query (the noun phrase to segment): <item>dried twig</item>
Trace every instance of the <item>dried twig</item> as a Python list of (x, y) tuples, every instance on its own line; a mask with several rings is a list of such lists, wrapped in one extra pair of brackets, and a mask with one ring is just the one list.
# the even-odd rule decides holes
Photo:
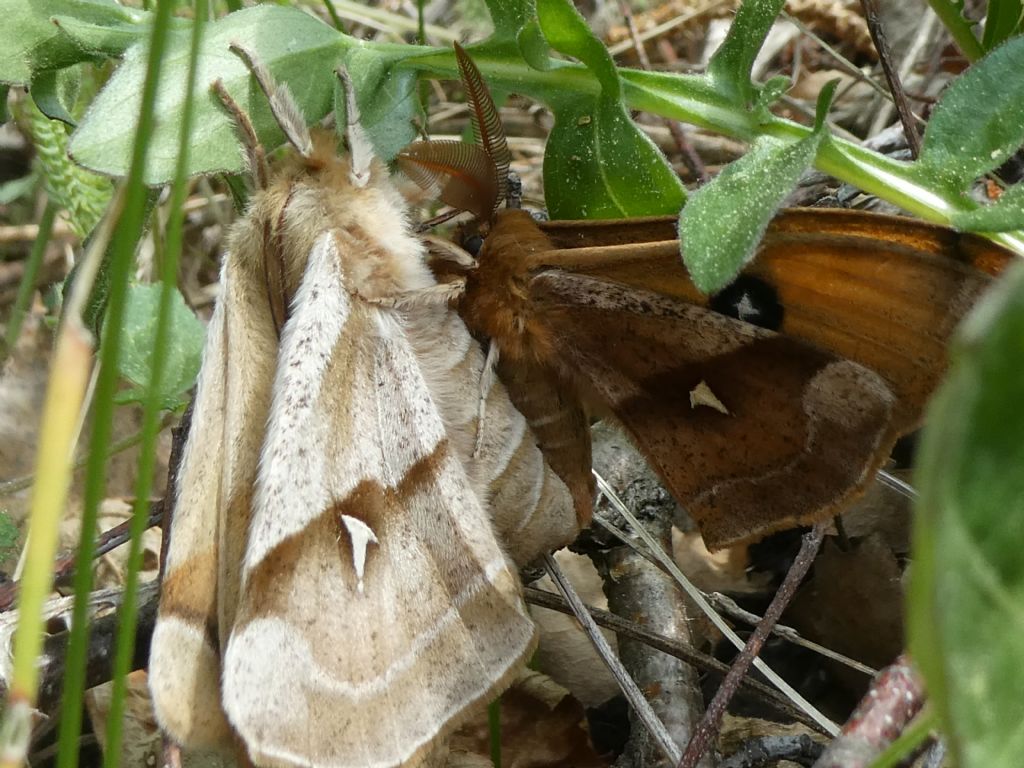
[[(686, 605), (671, 579), (661, 570), (628, 546), (622, 545), (594, 555), (599, 572), (611, 574), (604, 582), (610, 611), (620, 616), (643, 616), (647, 627), (658, 634), (667, 636), (684, 645), (693, 645)], [(703, 709), (703, 700), (695, 670), (679, 660), (628, 638), (620, 638), (619, 657), (632, 678), (645, 693), (654, 711), (665, 725), (674, 744), (685, 744), (690, 740)], [(660, 761), (658, 746), (644, 729), (634, 728), (624, 751), (623, 760), (626, 765), (657, 765)], [(671, 544), (671, 521), (659, 514), (648, 522), (649, 529), (665, 548)]]
[[(877, 674), (878, 670), (849, 657), (802, 637), (797, 630), (787, 625), (777, 624), (770, 629), (772, 634), (794, 644), (807, 649), (829, 659), (869, 676)], [(761, 621), (762, 617), (741, 608), (736, 602), (726, 595), (716, 592), (708, 595), (708, 600), (719, 611), (735, 620), (755, 626)], [(841, 524), (841, 517), (834, 521)]]
[(546, 570), (569, 604), (595, 648), (615, 678), (637, 716), (654, 737), (663, 753), (674, 765), (677, 761), (680, 754), (679, 747), (673, 743), (664, 725), (653, 711), (643, 694), (625, 670), (573, 588), (551, 555), (545, 555), (544, 561)]
[[(119, 624), (119, 616), (117, 610), (90, 621), (86, 665), (86, 684), (89, 688), (111, 680), (114, 652)], [(67, 646), (69, 634), (66, 630), (46, 637), (40, 659), (40, 679), (37, 706), (42, 713), (50, 713), (58, 707), (62, 694)], [(144, 667), (149, 653), (149, 642), (155, 620), (158, 597), (156, 582), (149, 582), (139, 587), (139, 619), (132, 670)], [(121, 604), (124, 592), (120, 589), (95, 591), (89, 596), (92, 610), (115, 608)], [(73, 597), (56, 597), (46, 604), (47, 615), (56, 618), (69, 616)], [(6, 640), (3, 652), (10, 653), (9, 643), (13, 632), (13, 623), (17, 620), (15, 614), (7, 614), (0, 619), (5, 625), (2, 632)], [(5, 688), (0, 681), (0, 690)]]
[(921, 141), (916, 125), (916, 119), (911, 109), (899, 76), (893, 64), (892, 58), (879, 15), (876, 0), (861, 0), (865, 18), (895, 105), (912, 157), (916, 158), (920, 154)]
[[(168, 464), (168, 477), (166, 485), (165, 499), (177, 499), (178, 474), (191, 424), (195, 401), (194, 393), (177, 426), (172, 429), (172, 442)], [(163, 504), (161, 524), (163, 530), (158, 577), (158, 582), (162, 582), (165, 567), (166, 557), (171, 536), (171, 524), (174, 504)]]
[[(586, 604), (585, 609), (589, 612), (597, 625), (614, 632), (621, 638), (628, 637), (681, 660), (700, 670), (722, 677), (729, 671), (729, 665), (676, 640), (654, 633), (622, 617)], [(830, 735), (811, 718), (794, 706), (774, 689), (749, 676), (741, 682), (741, 689), (777, 710), (779, 714), (799, 722), (824, 734)], [(527, 586), (524, 597), (529, 604), (571, 615), (575, 615), (568, 603), (564, 598), (547, 591)]]
[(721, 764), (721, 768), (757, 768), (776, 765), (779, 761), (784, 760), (806, 766), (811, 766), (824, 750), (824, 745), (814, 740), (807, 734), (799, 735), (772, 735), (753, 738), (744, 742), (739, 749)]
[[(611, 487), (601, 476), (595, 473), (599, 489), (604, 493), (619, 513), (623, 515), (638, 534), (651, 553), (672, 576), (676, 582), (705, 614), (716, 628), (738, 649), (742, 649), (744, 644), (737, 634), (712, 607), (702, 593), (690, 582), (664, 550), (660, 549), (655, 541)], [(797, 706), (814, 719), (818, 726), (831, 735), (837, 735), (840, 729), (820, 712), (759, 658), (755, 657), (753, 661), (755, 668), (759, 671)], [(595, 522), (607, 527), (607, 522), (599, 515), (595, 515)]]
[[(97, 559), (130, 540), (131, 518), (99, 534), (95, 555)], [(54, 578), (55, 583), (69, 579), (74, 574), (75, 556), (74, 552), (61, 554), (56, 560)], [(14, 581), (0, 585), (0, 612), (6, 611), (12, 608), (18, 594), (19, 582)], [(151, 502), (147, 522), (147, 529), (160, 524), (163, 517), (164, 502), (162, 499)]]
[(814, 768), (863, 768), (872, 764), (875, 758), (898, 737), (909, 723), (922, 709), (925, 695), (923, 681), (912, 667), (907, 655), (901, 655), (895, 662), (880, 673), (843, 728), (841, 734), (827, 748)]
[(687, 747), (682, 759), (678, 764), (679, 768), (695, 768), (717, 732), (728, 703), (738, 688), (740, 680), (746, 675), (769, 635), (771, 627), (776, 623), (806, 575), (823, 540), (829, 522), (818, 523), (803, 539), (799, 553), (771, 602), (762, 620), (755, 629), (713, 698), (695, 735)]
[[(119, 611), (90, 621), (87, 648), (85, 688), (90, 688), (110, 681), (113, 670), (114, 649), (116, 645), (120, 621)], [(64, 667), (69, 633), (63, 632), (47, 638), (44, 644), (43, 658), (44, 662), (41, 672), (38, 702), (39, 709), (44, 712), (55, 710), (59, 705), (63, 689)], [(140, 587), (137, 632), (131, 670), (141, 669), (146, 666), (159, 597), (156, 582), (148, 582)]]

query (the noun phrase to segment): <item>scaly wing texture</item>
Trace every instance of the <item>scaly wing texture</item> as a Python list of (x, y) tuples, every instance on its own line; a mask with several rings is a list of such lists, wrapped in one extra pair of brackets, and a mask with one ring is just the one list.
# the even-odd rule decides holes
[[(780, 331), (878, 371), (899, 398), (894, 417), (904, 432), (917, 426), (924, 405), (945, 369), (948, 340), (960, 319), (1012, 257), (1007, 250), (983, 238), (907, 218), (825, 209), (795, 209), (782, 212), (771, 224), (754, 261), (742, 274), (761, 279), (776, 292), (782, 312)], [(693, 287), (679, 257), (675, 220), (661, 217), (617, 222), (553, 222), (540, 226), (557, 250), (548, 255), (545, 263), (683, 299), (705, 307), (710, 300)]]
[[(623, 423), (696, 522), (711, 549), (756, 538), (807, 519), (820, 519), (860, 490), (880, 464), (895, 437), (891, 424), (895, 397), (881, 377), (866, 368), (800, 342), (681, 301), (590, 277), (550, 270), (531, 280), (530, 297), (539, 321), (549, 330), (563, 367), (595, 401), (605, 403)], [(690, 400), (702, 381), (729, 413)]]
[[(269, 407), (277, 340), (263, 284), (238, 251), (229, 253), (222, 272), (222, 293), (209, 324), (191, 427), (182, 460), (158, 616), (151, 645), (149, 680), (157, 716), (163, 728), (180, 743), (210, 746), (230, 745), (230, 734), (220, 706), (220, 657), (226, 623), (217, 613), (222, 591), (237, 592), (238, 566), (248, 520), (249, 499), (257, 469), (260, 444)], [(242, 531), (236, 543), (224, 539), (228, 525)], [(232, 514), (242, 519), (226, 520)]]
[(282, 338), (273, 408), (262, 453), (238, 614), (224, 658), (224, 707), (255, 762), (262, 765), (385, 766), (417, 764), (438, 734), (458, 725), (461, 714), (504, 687), (533, 646), (534, 628), (525, 613), (516, 579), (492, 534), (487, 516), (449, 442), (415, 356), (395, 315), (351, 299), (346, 290), (335, 233), (325, 233), (314, 246)]

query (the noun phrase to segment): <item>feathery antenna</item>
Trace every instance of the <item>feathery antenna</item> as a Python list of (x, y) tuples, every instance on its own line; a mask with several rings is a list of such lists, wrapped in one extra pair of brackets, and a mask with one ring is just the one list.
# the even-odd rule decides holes
[(498, 113), (482, 75), (465, 50), (456, 43), (455, 53), (471, 114), (471, 121), (477, 144), (470, 144), (454, 141), (421, 141), (412, 143), (398, 155), (397, 160), (400, 169), (419, 186), (455, 208), (471, 212), (479, 219), (486, 221), (491, 218), (502, 201), (508, 197), (510, 155), (505, 134)]
[(231, 51), (240, 57), (252, 73), (268, 100), (272, 113), (288, 140), (303, 157), (309, 157), (314, 149), (305, 118), (286, 85), (276, 83), (267, 67), (254, 53), (238, 43), (232, 42), (229, 47)]

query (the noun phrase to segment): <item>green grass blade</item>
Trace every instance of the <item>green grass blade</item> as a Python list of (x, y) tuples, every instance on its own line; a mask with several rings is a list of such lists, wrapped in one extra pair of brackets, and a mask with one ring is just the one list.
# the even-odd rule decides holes
[(142, 430), (143, 438), (132, 519), (130, 548), (118, 637), (113, 669), (113, 688), (108, 716), (104, 767), (117, 768), (120, 762), (124, 708), (127, 678), (134, 652), (137, 617), (137, 587), (142, 564), (142, 535), (145, 529), (155, 464), (156, 441), (161, 428), (161, 384), (166, 355), (159, 353), (169, 344), (173, 303), (176, 296), (176, 279), (183, 240), (184, 206), (188, 190), (188, 151), (191, 139), (199, 52), (206, 14), (206, 0), (197, 0), (195, 9), (197, 21), (193, 29), (191, 45), (191, 59), (187, 79), (175, 177), (173, 182), (164, 258), (161, 271), (162, 288), (154, 341), (155, 355), (144, 409)]
[[(82, 534), (76, 566), (75, 588), (76, 594), (65, 676), (58, 758), (58, 768), (73, 768), (77, 767), (81, 724), (81, 704), (84, 692), (88, 613), (87, 599), (92, 586), (92, 564), (97, 513), (105, 492), (105, 478), (111, 440), (115, 395), (119, 385), (118, 362), (120, 351), (119, 330), (123, 321), (125, 302), (134, 254), (142, 229), (147, 203), (147, 191), (144, 185), (146, 153), (155, 122), (154, 113), (161, 64), (169, 33), (173, 6), (172, 0), (161, 0), (157, 6), (147, 55), (149, 64), (143, 87), (137, 135), (125, 189), (125, 201), (108, 256), (109, 294), (101, 351), (81, 525)], [(120, 745), (108, 743), (108, 758)]]

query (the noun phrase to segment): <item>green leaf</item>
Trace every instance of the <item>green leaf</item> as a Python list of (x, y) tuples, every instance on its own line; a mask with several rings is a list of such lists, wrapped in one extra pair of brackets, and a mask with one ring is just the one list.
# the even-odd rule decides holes
[[(189, 173), (236, 172), (242, 169), (242, 157), (232, 120), (208, 88), (219, 77), (232, 96), (251, 117), (261, 141), (270, 149), (284, 140), (264, 97), (242, 61), (228, 50), (229, 42), (242, 41), (260, 56), (278, 82), (286, 83), (310, 123), (323, 117), (331, 107), (335, 68), (340, 60), (345, 38), (332, 28), (297, 8), (260, 5), (234, 13), (209, 25), (199, 56), (198, 85), (202, 97), (197, 102)], [(145, 70), (145, 49), (138, 45), (127, 51), (124, 61), (88, 110), (70, 144), (71, 155), (82, 164), (104, 174), (123, 175), (127, 167), (139, 113), (139, 102)], [(164, 62), (165, 77), (156, 104), (157, 122), (147, 158), (146, 183), (162, 184), (173, 174), (189, 54), (189, 36), (180, 30), (171, 37)], [(349, 69), (355, 80), (361, 74)]]
[[(130, 286), (121, 333), (122, 355), (118, 365), (121, 376), (136, 385), (131, 389), (118, 394), (118, 402), (143, 402), (152, 373), (153, 357), (153, 337), (157, 321), (161, 284), (137, 284)], [(183, 403), (182, 394), (192, 387), (199, 370), (205, 331), (203, 325), (185, 304), (181, 295), (177, 294), (173, 304), (171, 332), (165, 352), (164, 369), (158, 389), (158, 396), (165, 409), (175, 409)]]
[(713, 180), (692, 194), (680, 217), (679, 229), (683, 260), (696, 287), (706, 293), (713, 293), (728, 285), (755, 254), (757, 245), (783, 200), (795, 186), (802, 173), (810, 166), (823, 140), (828, 136), (824, 118), (838, 82), (833, 80), (822, 91), (819, 97), (815, 129), (809, 136), (796, 142), (785, 142), (769, 137), (760, 138), (747, 154), (730, 164)]
[(954, 213), (951, 217), (951, 224), (957, 229), (976, 232), (1003, 232), (1017, 230), (1024, 230), (1024, 185), (1018, 184), (1004, 191), (1002, 195), (993, 203), (974, 210)]
[(732, 97), (738, 104), (747, 105), (753, 104), (755, 89), (750, 79), (754, 61), (786, 0), (744, 0), (724, 41), (709, 62), (707, 74), (717, 90)]
[(514, 39), (520, 31), (534, 16), (534, 0), (487, 0), (486, 4), (495, 30), (491, 40), (501, 40)]
[(576, 8), (567, 0), (541, 0), (537, 10), (539, 23), (543, 34), (553, 49), (579, 60), (599, 79), (604, 97), (617, 100), (622, 92), (615, 64), (601, 40), (593, 34), (587, 23)]
[(550, 103), (555, 114), (555, 123), (547, 143), (544, 165), (545, 192), (549, 211), (553, 218), (609, 218), (676, 213), (685, 201), (685, 192), (679, 179), (655, 145), (633, 122), (623, 103), (618, 73), (607, 51), (572, 5), (565, 0), (542, 0), (537, 10), (542, 31), (553, 48), (580, 59), (599, 80), (601, 91), (598, 95), (566, 89), (552, 95)]
[(74, 127), (77, 122), (73, 113), (80, 89), (82, 79), (80, 67), (75, 66), (59, 70), (51, 70), (38, 74), (32, 84), (31, 95), (36, 105), (42, 113), (52, 120), (58, 120)]
[(408, 52), (392, 57), (373, 51), (354, 48), (347, 57), (345, 63), (353, 82), (360, 110), (360, 124), (369, 137), (378, 157), (387, 163), (391, 161), (399, 151), (416, 138), (414, 119), (420, 110), (417, 91), (418, 78), (414, 70), (399, 67)]
[(1024, 37), (1018, 37), (1004, 44), (973, 65), (950, 85), (935, 108), (924, 135), (920, 157), (915, 167), (916, 172), (945, 185), (951, 191), (963, 191), (979, 176), (1002, 165), (1024, 142)]
[(101, 25), (128, 21), (140, 17), (144, 12), (124, 8), (112, 0), (0, 0), (0, 18), (5, 19), (0, 29), (0, 82), (28, 86), (36, 72), (59, 69), (94, 58), (51, 22), (54, 15), (69, 14), (81, 20)]
[(550, 57), (550, 48), (541, 30), (538, 22), (534, 19), (524, 26), (517, 35), (517, 41), (520, 53), (527, 64), (538, 71), (546, 71), (552, 68), (553, 63)]
[(910, 648), (927, 681), (930, 697), (939, 711), (956, 763), (964, 768), (1017, 768), (1024, 743), (1024, 582), (1024, 434), (1024, 368), (1024, 265), (1015, 264), (965, 321), (953, 349), (953, 362), (947, 379), (930, 406), (916, 473), (920, 491), (914, 534), (914, 552), (908, 621)]
[(978, 60), (984, 53), (981, 44), (974, 35), (973, 29), (977, 24), (965, 15), (965, 0), (929, 0), (929, 4), (964, 55), (971, 62)]
[(1015, 35), (1020, 33), (1024, 11), (1021, 0), (989, 0), (982, 42), (983, 48), (988, 51)]
[[(119, 58), (133, 45), (147, 40), (150, 33), (153, 17), (150, 12), (133, 9), (129, 13), (119, 17), (96, 19), (89, 16), (61, 14), (54, 16), (53, 23), (73, 41), (81, 50), (94, 53), (105, 58)], [(169, 26), (173, 33), (188, 33), (192, 22), (185, 18), (173, 18)]]
[(5, 124), (10, 118), (8, 107), (8, 102), (9, 86), (4, 84), (0, 84), (0, 125)]
[(792, 81), (788, 76), (778, 75), (765, 82), (757, 96), (754, 109), (761, 119), (766, 120), (771, 118), (770, 108), (782, 98), (792, 85)]

